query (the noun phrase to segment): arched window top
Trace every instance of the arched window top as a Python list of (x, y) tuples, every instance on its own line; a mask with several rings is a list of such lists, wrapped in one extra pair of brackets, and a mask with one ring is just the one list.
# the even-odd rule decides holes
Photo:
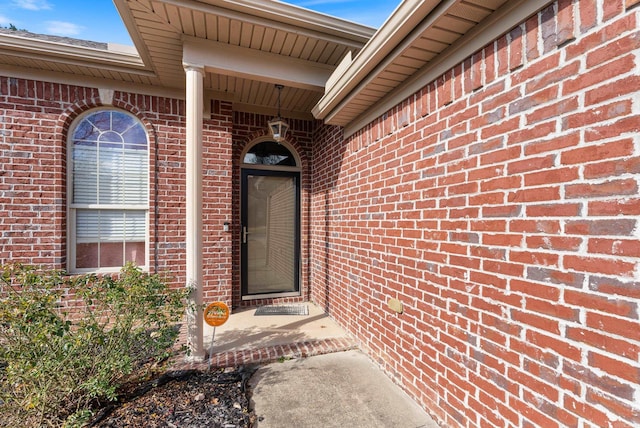
[(287, 166), (294, 167), (298, 166), (294, 155), (285, 145), (277, 143), (273, 141), (264, 141), (254, 145), (244, 154), (243, 164), (276, 166)]
[(138, 150), (147, 150), (147, 136), (144, 128), (137, 118), (125, 112), (116, 110), (99, 110), (82, 117), (72, 135), (72, 140), (74, 144), (83, 145), (99, 145), (103, 147), (117, 147), (125, 149)]

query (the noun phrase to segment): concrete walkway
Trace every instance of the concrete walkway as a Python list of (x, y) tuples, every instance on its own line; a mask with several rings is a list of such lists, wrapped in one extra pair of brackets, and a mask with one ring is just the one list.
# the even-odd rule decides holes
[(251, 379), (249, 383), (253, 392), (252, 401), (258, 420), (256, 428), (352, 427), (383, 428), (393, 427), (404, 428), (438, 428), (437, 424), (396, 385), (375, 366), (368, 357), (359, 351), (346, 351), (262, 366)]
[(376, 366), (365, 354), (358, 350), (357, 342), (318, 307), (311, 303), (303, 303), (308, 307), (309, 315), (277, 315), (255, 316), (256, 309), (234, 311), (224, 325), (214, 328), (205, 324), (205, 347), (211, 354), (209, 359), (199, 363), (183, 361), (176, 364), (175, 369), (201, 369), (257, 364), (259, 368), (250, 381), (254, 409), (259, 419), (256, 428), (358, 427), (438, 428), (434, 421)]

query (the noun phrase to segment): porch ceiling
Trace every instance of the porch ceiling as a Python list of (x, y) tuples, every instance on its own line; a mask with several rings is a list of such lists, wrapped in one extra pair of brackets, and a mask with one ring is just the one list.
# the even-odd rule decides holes
[(113, 0), (145, 64), (153, 70), (158, 79), (157, 84), (172, 88), (184, 88), (185, 82), (183, 63), (205, 66), (204, 90), (213, 96), (233, 101), (235, 110), (274, 113), (277, 97), (276, 83), (284, 85), (281, 96), (282, 115), (290, 117), (312, 118), (310, 111), (323, 94), (325, 81), (348, 51), (358, 52), (374, 33), (374, 29), (283, 3), (267, 0)]

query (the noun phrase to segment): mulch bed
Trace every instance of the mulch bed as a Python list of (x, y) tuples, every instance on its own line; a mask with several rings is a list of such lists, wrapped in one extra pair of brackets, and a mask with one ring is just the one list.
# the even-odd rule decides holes
[(194, 428), (198, 427), (227, 428), (249, 428), (253, 426), (256, 418), (250, 404), (250, 393), (246, 384), (257, 368), (253, 366), (244, 366), (238, 368), (218, 369), (207, 371), (194, 370), (169, 372), (158, 378), (137, 386), (130, 392), (121, 395), (121, 399), (116, 403), (103, 408), (97, 413), (90, 426), (95, 427), (167, 427)]

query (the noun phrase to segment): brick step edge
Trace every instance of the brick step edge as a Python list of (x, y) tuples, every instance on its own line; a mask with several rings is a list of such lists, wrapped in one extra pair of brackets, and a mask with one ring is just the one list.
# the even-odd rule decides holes
[(357, 349), (359, 349), (357, 345), (352, 339), (346, 338), (332, 338), (326, 339), (271, 346), (254, 349), (246, 349), (212, 354), (210, 367), (208, 357), (203, 361), (189, 361), (183, 358), (177, 357), (174, 361), (171, 368), (173, 370), (204, 370), (222, 368), (235, 367), (252, 364), (264, 364), (283, 360), (305, 358), (314, 356)]

